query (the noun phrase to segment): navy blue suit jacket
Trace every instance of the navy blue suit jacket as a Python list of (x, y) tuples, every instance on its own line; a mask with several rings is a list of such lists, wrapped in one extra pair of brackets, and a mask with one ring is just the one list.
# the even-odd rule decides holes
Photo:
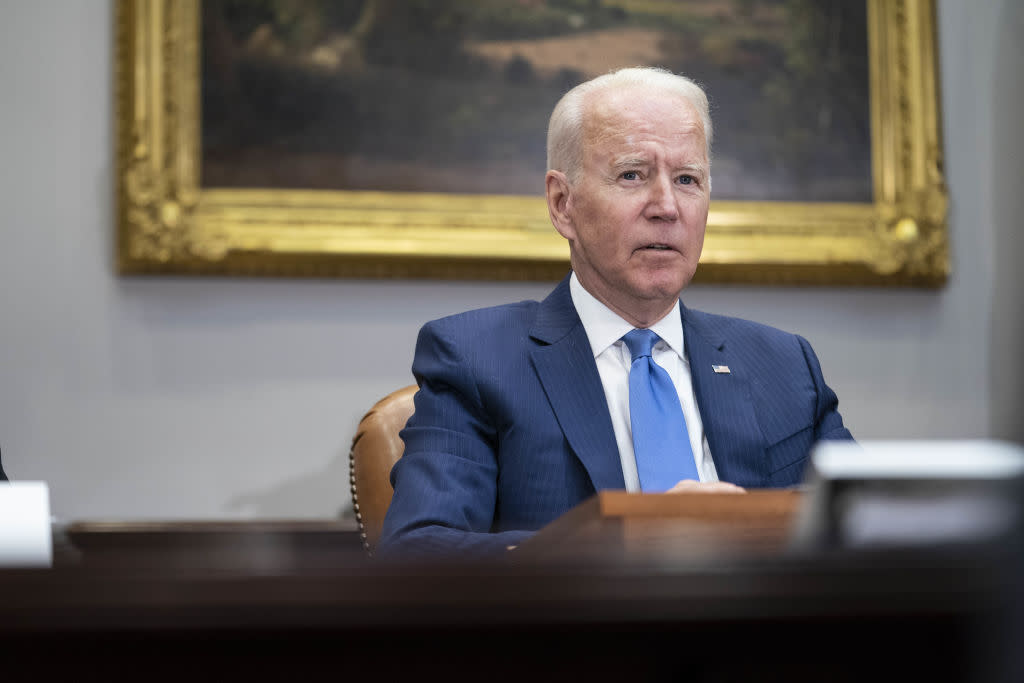
[[(624, 488), (623, 474), (608, 407), (590, 344), (572, 301), (567, 278), (542, 302), (528, 301), (467, 312), (427, 323), (420, 331), (412, 368), (418, 382), (414, 413), (401, 433), (406, 450), (391, 473), (394, 495), (385, 520), (379, 549), (419, 552), (499, 551), (518, 542), (600, 490)], [(786, 487), (800, 483), (812, 444), (821, 439), (852, 439), (837, 411), (837, 396), (824, 382), (816, 355), (804, 338), (751, 322), (682, 308), (682, 321), (693, 386), (718, 478), (748, 488)], [(730, 374), (714, 374), (712, 365), (728, 365)]]

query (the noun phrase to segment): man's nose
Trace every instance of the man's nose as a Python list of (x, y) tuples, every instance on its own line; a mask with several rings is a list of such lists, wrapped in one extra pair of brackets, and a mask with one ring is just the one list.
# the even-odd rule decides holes
[(654, 220), (663, 220), (669, 222), (675, 222), (678, 218), (678, 209), (671, 179), (667, 177), (660, 177), (653, 180), (650, 186), (650, 193), (645, 214), (647, 218)]

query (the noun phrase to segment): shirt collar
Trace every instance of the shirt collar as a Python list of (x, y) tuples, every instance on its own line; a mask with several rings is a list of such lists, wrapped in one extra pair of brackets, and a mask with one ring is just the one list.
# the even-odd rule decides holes
[[(570, 293), (575, 308), (582, 322), (595, 358), (633, 329), (632, 325), (623, 319), (587, 291), (578, 280), (575, 271), (570, 276)], [(684, 339), (679, 301), (678, 300), (668, 314), (650, 327), (680, 358), (685, 360), (684, 348)]]

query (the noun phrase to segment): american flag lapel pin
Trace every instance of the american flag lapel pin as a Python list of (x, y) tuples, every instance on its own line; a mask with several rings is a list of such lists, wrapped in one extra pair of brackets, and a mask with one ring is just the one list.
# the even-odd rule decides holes
[(726, 365), (719, 365), (713, 364), (712, 368), (715, 374), (731, 374), (730, 368)]

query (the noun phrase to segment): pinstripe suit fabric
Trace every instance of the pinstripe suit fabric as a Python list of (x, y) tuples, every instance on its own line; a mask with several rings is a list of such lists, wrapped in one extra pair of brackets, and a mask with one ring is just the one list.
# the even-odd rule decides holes
[[(394, 495), (379, 544), (381, 552), (497, 552), (519, 541), (600, 490), (625, 488), (613, 429), (599, 375), (585, 331), (573, 306), (566, 277), (543, 302), (530, 301), (467, 312), (427, 323), (420, 331), (412, 369), (419, 386), (414, 414), (401, 434), (406, 451), (391, 473)], [(803, 338), (755, 323), (681, 308), (685, 341), (696, 397), (719, 478), (749, 488), (783, 487), (800, 483), (811, 446), (820, 439), (852, 439), (837, 411), (837, 397), (825, 384), (815, 354)], [(728, 365), (730, 374), (715, 374), (711, 365)]]

